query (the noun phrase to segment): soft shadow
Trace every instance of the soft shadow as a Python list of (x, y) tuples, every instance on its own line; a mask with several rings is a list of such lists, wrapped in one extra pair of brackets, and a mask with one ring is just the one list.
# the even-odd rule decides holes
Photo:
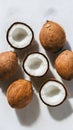
[[(62, 80), (66, 86), (66, 87), (68, 91), (68, 95), (70, 96), (68, 96), (69, 98), (73, 97), (73, 92), (72, 94), (73, 90), (73, 80), (69, 81), (62, 79)], [(71, 47), (68, 41), (66, 41), (66, 43), (64, 47), (64, 48), (60, 51), (69, 50), (71, 51)]]
[(45, 82), (50, 78), (54, 78), (54, 77), (50, 70), (49, 69), (49, 73), (48, 71), (47, 74), (42, 77), (31, 77), (31, 80), (35, 89), (37, 90), (38, 93), (43, 83)]
[(50, 60), (50, 61), (52, 65), (53, 66), (54, 66), (55, 60), (59, 53), (53, 53), (46, 51), (45, 51)]
[(22, 70), (21, 67), (22, 66), (19, 66), (17, 71), (16, 74), (9, 79), (4, 81), (0, 81), (0, 85), (2, 90), (5, 95), (7, 90), (7, 89), (10, 84), (14, 81), (20, 79), (24, 79), (24, 75)]
[(27, 106), (23, 109), (16, 109), (15, 111), (19, 121), (21, 125), (25, 125), (29, 127), (31, 125), (38, 119), (40, 112), (40, 108), (37, 96), (34, 94), (32, 102)]
[(66, 41), (65, 45), (61, 51), (68, 50), (72, 51), (70, 50), (72, 50), (70, 45), (68, 41), (66, 39)]
[(44, 16), (48, 16), (55, 15), (57, 12), (57, 10), (51, 7), (52, 8), (47, 9), (44, 14)]
[(64, 83), (68, 91), (68, 97), (71, 98), (73, 97), (73, 80), (68, 81), (63, 79), (62, 80)]
[(27, 47), (21, 50), (15, 49), (15, 51), (17, 54), (20, 60), (20, 62), (24, 60), (23, 59), (27, 56), (28, 53), (32, 52), (39, 51), (39, 47), (37, 41), (35, 40), (33, 40), (31, 44), (32, 45), (30, 45)]
[(55, 60), (59, 54), (63, 52), (65, 50), (70, 50), (71, 52), (71, 47), (68, 41), (66, 40), (65, 46), (59, 51), (55, 53), (52, 53), (48, 51), (45, 51), (50, 60), (52, 64), (52, 66), (54, 66)]
[(59, 106), (55, 107), (56, 108), (48, 107), (48, 110), (50, 114), (53, 118), (54, 119), (58, 121), (61, 121), (65, 119), (70, 116), (73, 112), (73, 110), (71, 106), (69, 101), (67, 99), (64, 103)]

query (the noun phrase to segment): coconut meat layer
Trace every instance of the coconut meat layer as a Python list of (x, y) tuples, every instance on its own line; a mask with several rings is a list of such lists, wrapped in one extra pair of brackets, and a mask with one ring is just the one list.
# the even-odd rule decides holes
[(60, 104), (64, 99), (66, 95), (66, 93), (65, 88), (59, 83), (54, 81), (50, 81), (45, 84), (44, 85), (41, 90), (41, 94), (40, 92), (42, 100), (47, 104), (50, 105), (54, 105), (52, 106)]
[(28, 73), (33, 76), (40, 76), (44, 75), (48, 68), (48, 63), (46, 59), (43, 55), (35, 53), (36, 54), (30, 54), (25, 61), (24, 66), (24, 67), (27, 72)]
[(21, 48), (28, 46), (30, 44), (32, 37), (32, 33), (30, 29), (29, 30), (28, 26), (21, 24), (16, 24), (12, 26), (9, 32), (8, 39), (9, 41), (14, 47)]

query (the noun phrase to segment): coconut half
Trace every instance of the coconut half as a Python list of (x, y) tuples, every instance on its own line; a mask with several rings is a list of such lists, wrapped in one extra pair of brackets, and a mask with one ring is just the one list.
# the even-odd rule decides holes
[(41, 53), (37, 52), (33, 52), (33, 53), (28, 54), (26, 58), (24, 59), (23, 66), (24, 70), (28, 75), (33, 76), (41, 77), (42, 76), (48, 71), (49, 66), (49, 62), (46, 56)]
[(33, 39), (34, 35), (33, 31), (32, 30), (27, 24), (20, 22), (15, 22), (17, 23), (13, 23), (9, 28), (7, 32), (7, 36), (6, 37), (9, 44), (14, 48), (21, 49), (26, 47), (29, 46)]
[(67, 96), (67, 91), (64, 85), (65, 84), (63, 84), (60, 82), (56, 80), (49, 80), (45, 83), (44, 84), (41, 88), (39, 93), (40, 97), (43, 102), (44, 103), (49, 106), (54, 107), (59, 105), (63, 103), (65, 100)]

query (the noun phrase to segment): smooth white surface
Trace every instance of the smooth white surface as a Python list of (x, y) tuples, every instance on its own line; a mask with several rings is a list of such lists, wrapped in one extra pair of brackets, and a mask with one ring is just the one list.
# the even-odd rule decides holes
[[(26, 23), (32, 27), (35, 35), (35, 39), (36, 41), (32, 46), (32, 47), (25, 50), (24, 55), (20, 53), (21, 55), (19, 55), (20, 61), (22, 64), (22, 60), (26, 54), (26, 52), (28, 52), (34, 50), (38, 51), (38, 50), (46, 55), (48, 54), (44, 50), (39, 43), (39, 32), (42, 26), (42, 25), (47, 19), (55, 21), (62, 25), (66, 33), (67, 37), (67, 41), (66, 48), (73, 50), (73, 0), (5, 0), (0, 0), (0, 52), (2, 52), (8, 50), (13, 50), (8, 44), (6, 40), (6, 32), (10, 25), (14, 22), (20, 21)], [(69, 92), (70, 90), (71, 95), (62, 105), (56, 108), (49, 108), (43, 104), (40, 100), (38, 96), (38, 92), (37, 90), (43, 81), (44, 80), (49, 78), (47, 77), (51, 77), (49, 71), (48, 75), (50, 76), (46, 76), (41, 79), (38, 80), (36, 79), (33, 80), (34, 90), (35, 88), (35, 94), (33, 99), (31, 103), (25, 108), (21, 110), (15, 110), (11, 108), (10, 107), (7, 102), (6, 97), (4, 91), (6, 90), (6, 86), (8, 86), (10, 82), (11, 81), (7, 82), (0, 83), (0, 130), (49, 130), (65, 130), (63, 129), (69, 130), (73, 130), (73, 80), (71, 81), (64, 81), (64, 83), (68, 86)], [(50, 69), (54, 76), (59, 80), (61, 80), (57, 73), (53, 67), (52, 63), (55, 56), (51, 54), (49, 54), (50, 61)], [(29, 79), (29, 78), (23, 71), (24, 78)], [(18, 78), (18, 73), (17, 76)], [(39, 48), (38, 46), (39, 44)]]
[[(29, 45), (32, 39), (32, 33), (31, 30), (26, 26), (22, 24), (18, 24), (13, 26), (12, 28), (10, 29), (10, 31), (9, 31), (8, 39), (9, 41), (14, 47), (17, 47), (17, 48), (23, 48)], [(20, 34), (22, 34), (20, 35)], [(21, 36), (21, 35), (23, 35)]]

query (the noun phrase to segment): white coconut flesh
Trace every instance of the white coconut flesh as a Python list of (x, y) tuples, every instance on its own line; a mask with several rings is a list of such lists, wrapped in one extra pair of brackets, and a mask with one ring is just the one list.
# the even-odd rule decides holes
[(66, 96), (66, 91), (62, 84), (59, 83), (54, 81), (50, 81), (46, 83), (45, 83), (40, 92), (41, 99), (45, 102), (43, 103), (45, 103), (49, 105), (54, 106), (59, 104), (64, 101), (64, 100)]
[(23, 48), (29, 45), (32, 39), (32, 32), (30, 28), (26, 25), (22, 24), (15, 24), (10, 28), (8, 36), (8, 39), (11, 45), (17, 48)]
[(24, 67), (26, 71), (29, 75), (36, 76), (41, 76), (45, 74), (48, 69), (48, 63), (46, 58), (42, 55), (38, 53), (32, 53), (34, 54), (30, 54), (26, 59), (24, 63)]

